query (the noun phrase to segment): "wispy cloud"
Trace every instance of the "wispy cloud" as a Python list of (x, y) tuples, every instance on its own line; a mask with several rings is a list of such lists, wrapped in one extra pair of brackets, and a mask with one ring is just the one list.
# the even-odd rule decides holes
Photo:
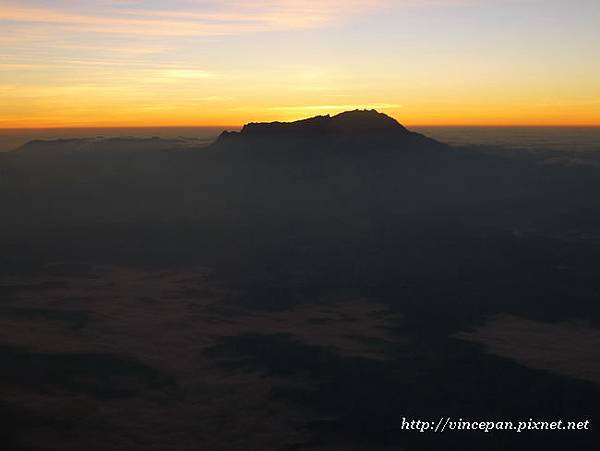
[[(312, 3), (296, 0), (256, 0), (252, 1), (230, 0), (215, 2), (174, 1), (169, 3), (169, 8), (157, 8), (155, 2), (144, 1), (134, 2), (102, 2), (103, 8), (83, 8), (58, 2), (54, 6), (30, 0), (24, 0), (17, 3), (9, 0), (0, 4), (0, 21), (22, 24), (51, 26), (55, 31), (69, 31), (147, 36), (213, 36), (265, 31), (297, 29), (315, 27), (343, 20), (348, 17), (390, 3), (390, 0), (328, 0)], [(89, 4), (98, 6), (98, 2), (80, 2)]]

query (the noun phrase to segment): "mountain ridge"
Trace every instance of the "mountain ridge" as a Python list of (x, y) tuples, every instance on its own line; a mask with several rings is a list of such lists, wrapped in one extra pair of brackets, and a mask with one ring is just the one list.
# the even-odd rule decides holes
[(224, 131), (212, 142), (203, 139), (185, 138), (135, 137), (131, 136), (117, 137), (103, 136), (68, 138), (40, 139), (32, 140), (7, 153), (35, 153), (51, 151), (71, 152), (121, 150), (125, 147), (137, 150), (200, 150), (206, 148), (218, 149), (233, 144), (284, 145), (294, 147), (307, 144), (320, 147), (339, 146), (369, 146), (395, 147), (399, 145), (403, 147), (448, 147), (445, 144), (416, 132), (410, 131), (393, 118), (375, 110), (352, 110), (333, 115), (321, 115), (290, 122), (250, 122), (244, 125), (240, 131)]
[(356, 110), (343, 112), (333, 116), (329, 115), (316, 116), (291, 122), (251, 122), (247, 124), (238, 132), (224, 131), (213, 144), (218, 145), (233, 143), (253, 143), (258, 141), (262, 144), (272, 142), (292, 144), (307, 141), (323, 145), (334, 143), (345, 144), (383, 144), (412, 146), (421, 147), (426, 145), (436, 147), (447, 146), (442, 143), (415, 132), (410, 131), (393, 118), (374, 110)]

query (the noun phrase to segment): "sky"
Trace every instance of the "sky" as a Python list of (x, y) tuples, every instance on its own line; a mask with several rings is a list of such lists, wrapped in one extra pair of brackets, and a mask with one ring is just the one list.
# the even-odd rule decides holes
[(600, 0), (321, 0), (0, 0), (0, 128), (38, 127), (143, 126), (237, 126), (250, 121), (289, 120), (359, 108), (377, 109), (409, 125), (600, 125)]

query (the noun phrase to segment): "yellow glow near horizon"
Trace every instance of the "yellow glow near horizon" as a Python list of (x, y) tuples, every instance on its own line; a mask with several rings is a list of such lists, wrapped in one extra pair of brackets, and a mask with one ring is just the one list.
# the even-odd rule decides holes
[(507, 0), (326, 0), (312, 6), (298, 0), (219, 0), (196, 2), (174, 0), (167, 9), (159, 0), (128, 2), (88, 0), (82, 2), (29, 0), (5, 0), (0, 6), (0, 26), (6, 31), (0, 35), (0, 128), (179, 126), (238, 126), (251, 121), (291, 120), (361, 108), (377, 109), (408, 125), (499, 125), (600, 126), (600, 60), (594, 57), (600, 44), (600, 5), (589, 2), (568, 5), (557, 0), (512, 2)]

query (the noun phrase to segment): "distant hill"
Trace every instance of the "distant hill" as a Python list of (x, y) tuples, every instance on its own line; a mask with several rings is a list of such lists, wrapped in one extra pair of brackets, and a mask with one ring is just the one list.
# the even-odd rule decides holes
[(157, 137), (148, 138), (126, 137), (101, 137), (81, 138), (37, 140), (30, 141), (14, 150), (13, 152), (24, 154), (57, 153), (84, 152), (132, 152), (166, 150), (183, 150), (199, 146), (206, 143), (202, 140), (197, 140), (188, 138), (184, 139), (165, 139)]

